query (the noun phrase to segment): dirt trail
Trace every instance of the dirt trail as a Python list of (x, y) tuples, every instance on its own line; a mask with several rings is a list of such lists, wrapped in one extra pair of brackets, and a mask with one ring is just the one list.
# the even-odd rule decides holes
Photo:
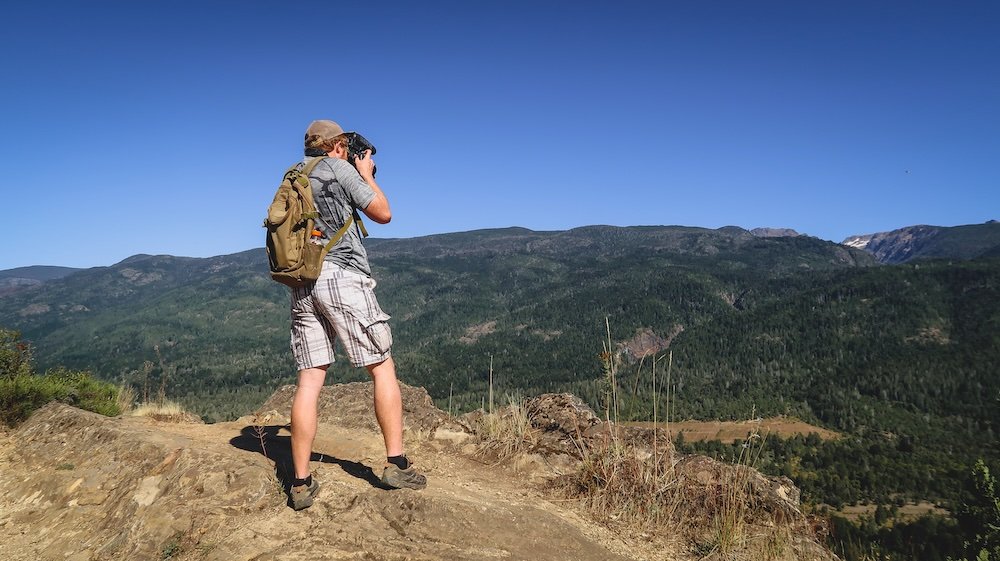
[(289, 508), (270, 461), (287, 462), (289, 437), (278, 414), (264, 425), (266, 456), (250, 421), (212, 424), (162, 422), (140, 417), (107, 418), (58, 404), (49, 404), (15, 431), (0, 435), (0, 545), (0, 559), (14, 561), (167, 560), (312, 560), (321, 559), (430, 560), (498, 559), (603, 561), (637, 559), (614, 534), (578, 515), (571, 505), (554, 503), (527, 480), (542, 477), (537, 464), (532, 472), (516, 472), (475, 461), (468, 454), (470, 446), (459, 432), (410, 426), (406, 435), (408, 451), (429, 478), (427, 490), (383, 490), (377, 482), (385, 456), (380, 435), (369, 428), (345, 427), (341, 419), (322, 415), (313, 466), (322, 488), (313, 507), (298, 513)]

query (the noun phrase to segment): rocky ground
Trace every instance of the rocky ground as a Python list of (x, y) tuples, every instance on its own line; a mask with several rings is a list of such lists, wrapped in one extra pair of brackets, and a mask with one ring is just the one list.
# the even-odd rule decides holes
[[(696, 559), (683, 539), (670, 536), (630, 537), (599, 523), (576, 502), (553, 492), (548, 482), (573, 466), (568, 454), (558, 451), (570, 431), (550, 430), (537, 451), (500, 465), (481, 459), (467, 425), (434, 408), (425, 391), (404, 386), (408, 452), (430, 481), (423, 491), (383, 489), (378, 481), (385, 451), (370, 408), (371, 384), (348, 384), (324, 389), (313, 467), (322, 487), (313, 507), (297, 513), (287, 506), (281, 480), (290, 451), (286, 417), (293, 388), (282, 388), (254, 415), (233, 422), (208, 425), (191, 421), (128, 416), (108, 418), (53, 402), (16, 429), (0, 434), (0, 559), (12, 561), (195, 560), (295, 560), (304, 559), (435, 560), (498, 559), (555, 560)], [(791, 558), (834, 559), (807, 538), (796, 538), (810, 554)], [(597, 417), (572, 430), (596, 439), (602, 431)], [(704, 464), (693, 467), (692, 481), (711, 479), (715, 466)], [(536, 410), (539, 425), (556, 426), (560, 415)], [(795, 509), (796, 496), (786, 505), (772, 510)]]

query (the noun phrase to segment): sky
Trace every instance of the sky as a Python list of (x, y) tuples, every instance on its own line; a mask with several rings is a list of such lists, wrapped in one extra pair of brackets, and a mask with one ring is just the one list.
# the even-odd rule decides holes
[(919, 224), (950, 226), (1000, 219), (1000, 7), (996, 1), (839, 1), (537, 2), (409, 2), (189, 1), (4, 2), (0, 15), (0, 194), (5, 217), (0, 270), (29, 265), (107, 266), (138, 253), (206, 257), (263, 247), (262, 220), (284, 170), (302, 157), (303, 132), (313, 119), (331, 119), (366, 136), (377, 148), (378, 181), (392, 204), (391, 224), (369, 226), (372, 237), (397, 238), (510, 226), (559, 231), (592, 224), (781, 227), (832, 240)]

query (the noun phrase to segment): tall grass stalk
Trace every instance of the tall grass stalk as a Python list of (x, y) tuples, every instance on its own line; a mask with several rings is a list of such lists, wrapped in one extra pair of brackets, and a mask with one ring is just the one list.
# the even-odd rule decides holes
[(490, 357), (489, 374), (489, 413), (494, 413), (494, 396), (493, 392), (494, 388), (493, 371), (493, 356), (491, 353)]
[(618, 360), (613, 345), (611, 335), (609, 318), (606, 316), (606, 331), (607, 337), (606, 341), (602, 342), (603, 351), (600, 356), (605, 377), (606, 390), (605, 391), (604, 405), (605, 421), (617, 423), (619, 419), (619, 414), (617, 392), (617, 376)]
[[(566, 481), (571, 495), (579, 497), (590, 510), (601, 517), (619, 524), (651, 530), (678, 523), (683, 514), (679, 510), (683, 498), (680, 493), (679, 481), (669, 454), (663, 453), (658, 426), (658, 404), (661, 388), (658, 384), (657, 364), (664, 358), (653, 355), (650, 365), (653, 401), (653, 432), (648, 446), (622, 438), (617, 390), (618, 359), (611, 335), (610, 322), (606, 317), (606, 338), (602, 343), (603, 351), (600, 356), (606, 384), (604, 413), (609, 425), (606, 438), (588, 446), (582, 445), (583, 459), (580, 470)], [(633, 387), (633, 398), (638, 395), (639, 381), (645, 360), (644, 356), (640, 361)]]
[(728, 481), (721, 482), (722, 486), (721, 503), (715, 517), (715, 547), (722, 555), (728, 555), (735, 551), (744, 549), (747, 544), (747, 528), (746, 519), (750, 506), (750, 483), (764, 448), (765, 437), (760, 434), (760, 419), (755, 419), (756, 424), (741, 445), (739, 455), (733, 461), (734, 466)]
[(118, 392), (116, 402), (116, 404), (121, 414), (129, 413), (134, 407), (136, 395), (135, 389), (130, 384), (129, 386), (123, 383), (118, 386)]

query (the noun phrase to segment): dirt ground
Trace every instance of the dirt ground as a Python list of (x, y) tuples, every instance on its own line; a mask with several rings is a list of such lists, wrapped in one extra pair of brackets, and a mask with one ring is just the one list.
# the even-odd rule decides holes
[[(839, 433), (818, 427), (791, 417), (772, 417), (757, 421), (753, 420), (743, 421), (682, 421), (669, 423), (669, 432), (675, 437), (682, 431), (686, 442), (696, 441), (719, 440), (725, 443), (729, 443), (735, 440), (744, 440), (754, 431), (758, 431), (762, 435), (768, 434), (784, 437), (799, 435), (806, 436), (811, 433), (817, 433), (822, 440), (833, 440), (840, 437)], [(630, 426), (639, 426), (649, 428), (654, 424), (650, 422), (625, 423)], [(661, 428), (668, 426), (662, 422), (657, 425)]]
[(572, 504), (554, 502), (532, 482), (547, 469), (543, 461), (529, 462), (516, 471), (483, 463), (471, 457), (467, 435), (441, 429), (433, 436), (419, 428), (407, 430), (408, 452), (430, 479), (426, 490), (386, 490), (378, 482), (385, 453), (379, 433), (340, 426), (321, 419), (312, 466), (322, 487), (313, 507), (297, 513), (288, 507), (272, 461), (287, 462), (290, 440), (282, 418), (271, 418), (263, 425), (263, 452), (257, 428), (246, 421), (214, 424), (164, 422), (138, 417), (107, 418), (52, 403), (16, 430), (0, 436), (0, 529), (6, 537), (0, 542), (0, 558), (6, 561), (189, 560), (225, 561), (330, 559), (419, 560), (499, 559), (603, 561), (634, 559), (684, 559), (662, 550), (653, 552), (625, 543), (605, 528), (588, 520)]

